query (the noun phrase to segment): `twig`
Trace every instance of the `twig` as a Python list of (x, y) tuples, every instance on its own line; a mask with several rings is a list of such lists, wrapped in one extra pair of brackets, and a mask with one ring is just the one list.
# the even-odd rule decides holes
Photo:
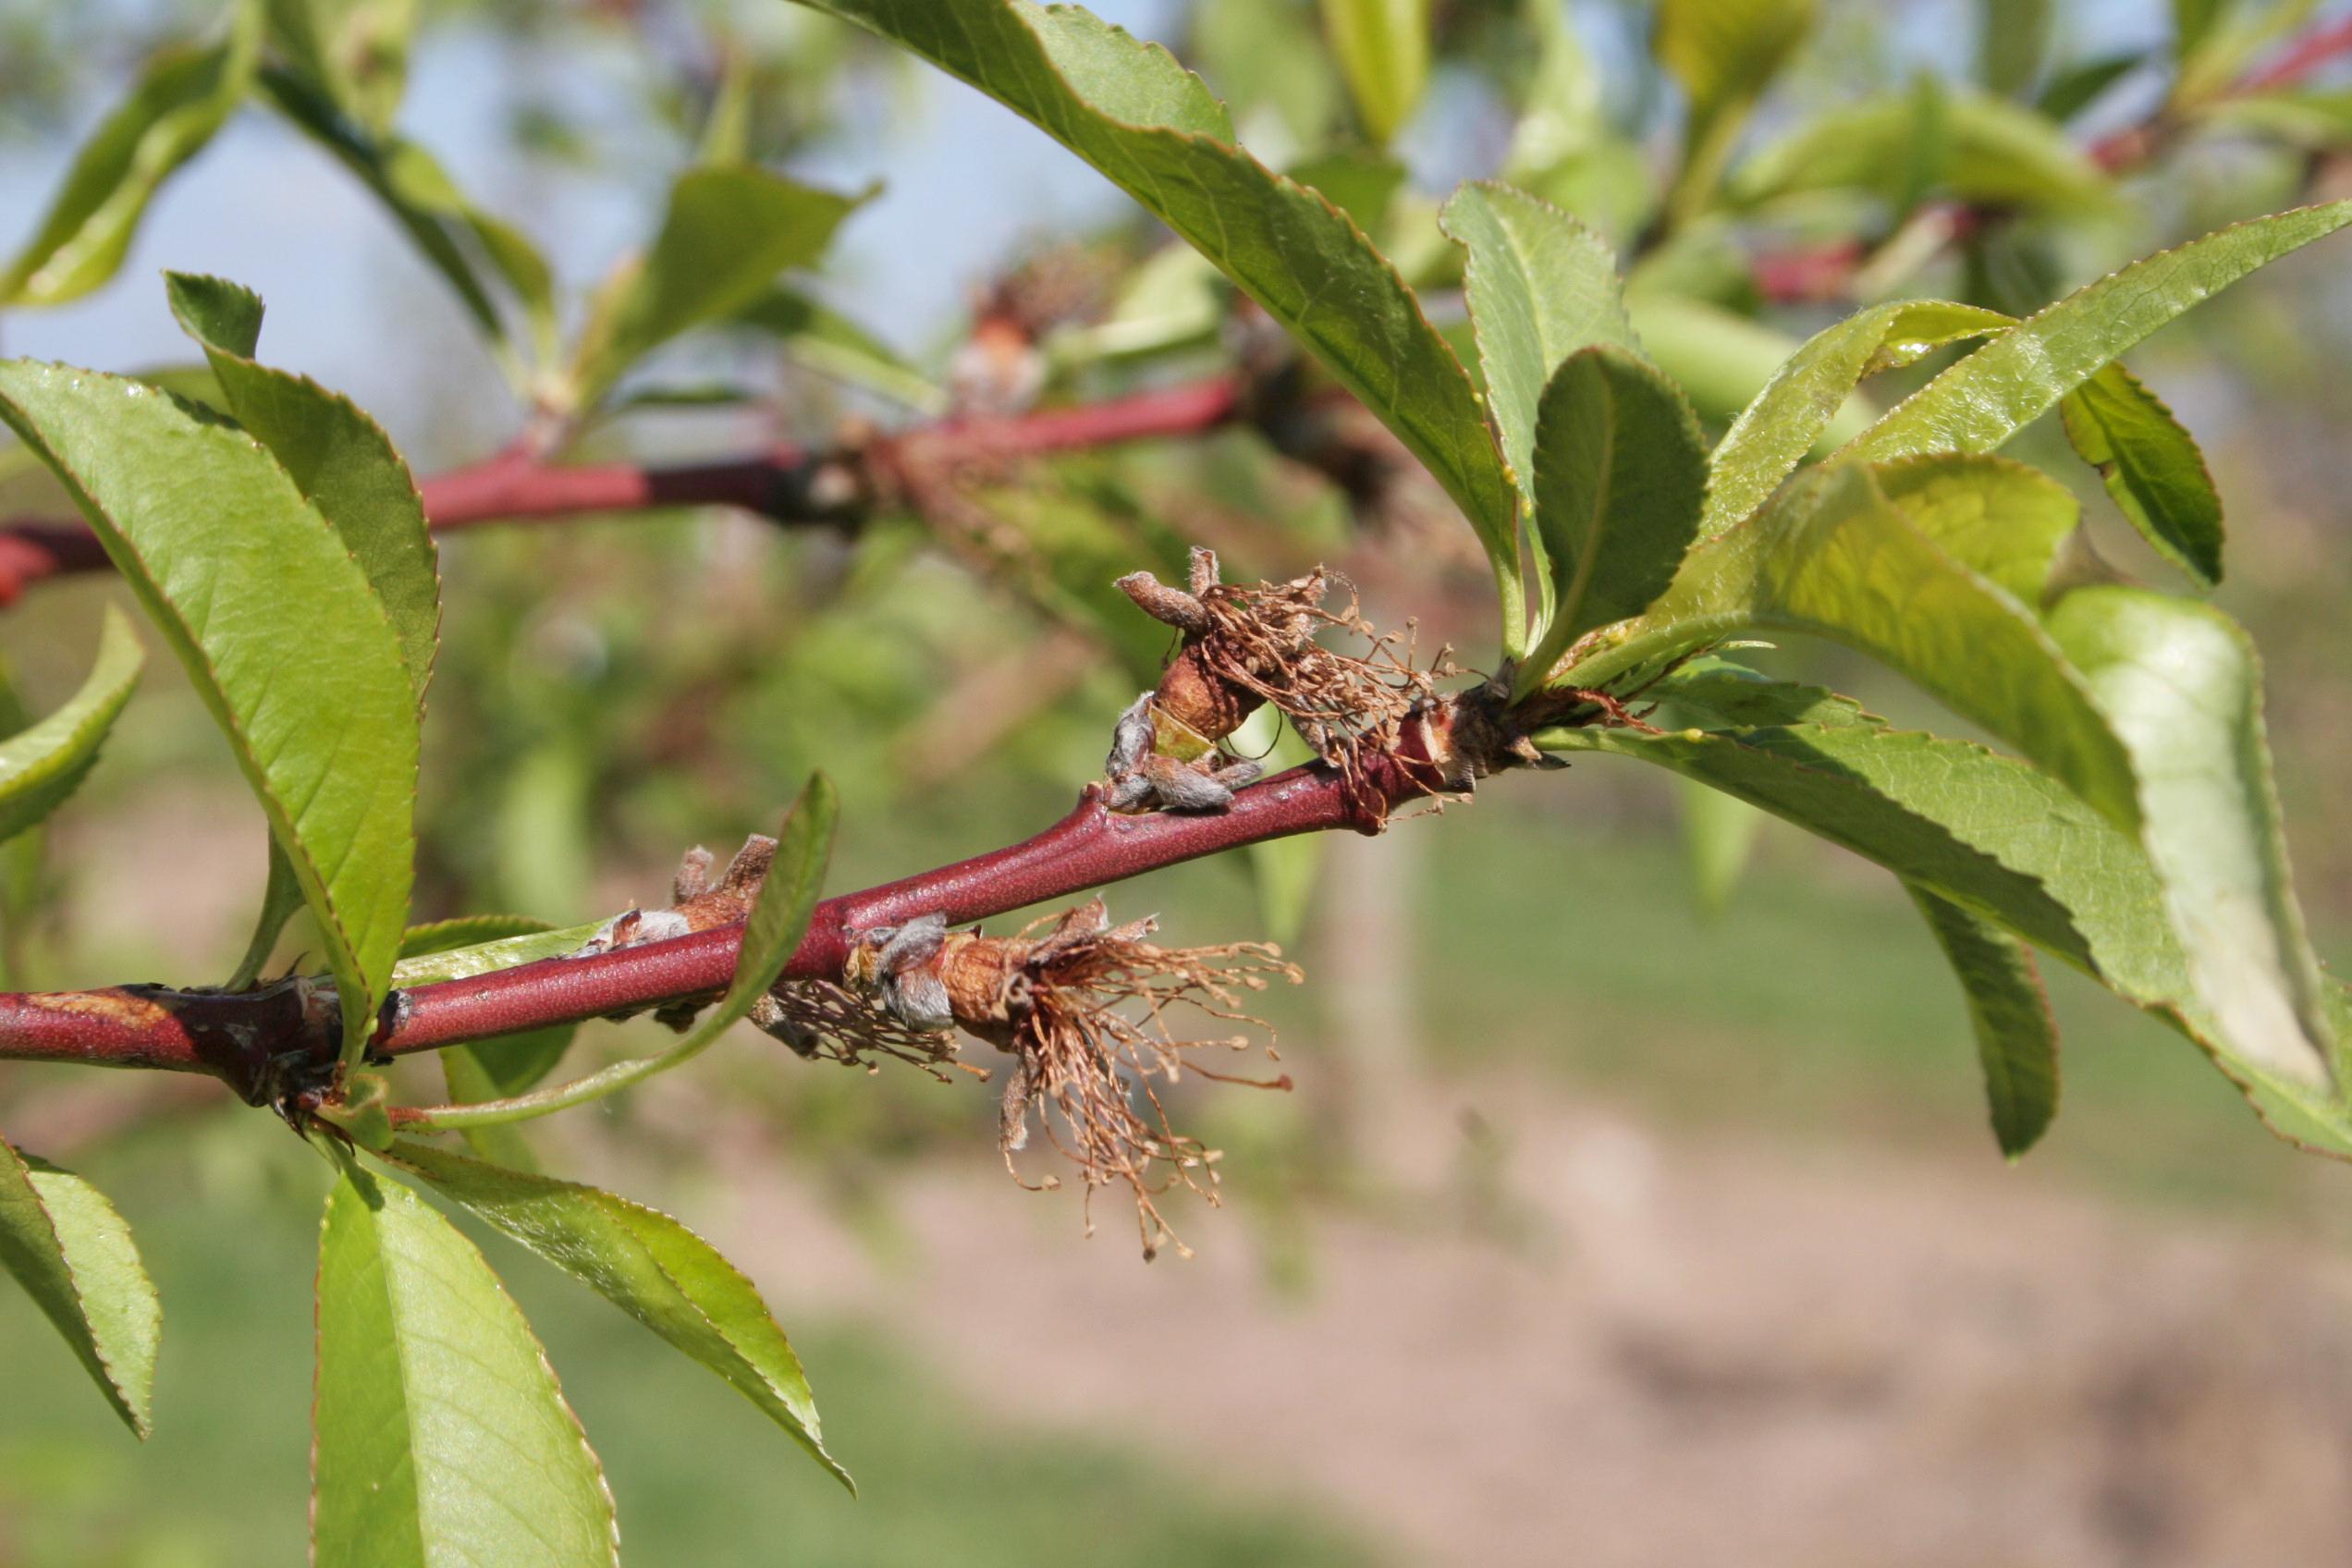
[[(562, 465), (521, 447), (423, 481), (419, 490), (431, 528), (442, 533), (494, 522), (558, 519), (702, 505), (736, 507), (787, 525), (853, 527), (874, 504), (876, 481), (918, 459), (932, 467), (1009, 461), (1152, 438), (1194, 435), (1231, 423), (1243, 413), (1243, 386), (1236, 377), (1219, 376), (1073, 408), (1043, 410), (1014, 417), (955, 419), (896, 435), (870, 436), (814, 453), (785, 445), (755, 456), (692, 465), (655, 467), (629, 463)], [(107, 570), (109, 561), (94, 536), (80, 525), (42, 518), (0, 524), (0, 608), (14, 603), (27, 586), (49, 577)]]
[[(1107, 810), (1098, 786), (1088, 786), (1072, 814), (1031, 839), (964, 862), (821, 902), (784, 978), (839, 978), (857, 932), (940, 912), (953, 924), (980, 920), (1207, 855), (1293, 834), (1339, 828), (1377, 832), (1392, 806), (1430, 794), (1440, 786), (1427, 757), (1448, 742), (1415, 730), (1403, 754), (1365, 757), (1353, 782), (1319, 764), (1293, 769), (1236, 794), (1228, 809), (1213, 815), (1121, 815)], [(314, 1083), (336, 1057), (336, 1011), (315, 983), (297, 978), (243, 994), (135, 985), (87, 992), (0, 995), (0, 1059), (214, 1073), (252, 1103), (263, 1103), (303, 1083)], [(374, 1051), (395, 1056), (719, 993), (731, 981), (743, 928), (730, 924), (677, 938), (416, 986), (387, 998)]]

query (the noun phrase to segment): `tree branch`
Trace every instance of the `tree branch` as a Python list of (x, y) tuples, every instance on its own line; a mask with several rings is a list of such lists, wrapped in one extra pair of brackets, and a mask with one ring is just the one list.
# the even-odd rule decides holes
[[(1750, 259), (1750, 277), (1758, 293), (1769, 301), (1783, 304), (1829, 301), (1844, 296), (1870, 260), (1870, 248), (1859, 238), (1850, 238), (1763, 251)], [(2352, 18), (2316, 28), (2286, 45), (2266, 64), (2247, 73), (2219, 96), (2224, 99), (2252, 95), (2297, 85), (2352, 52)], [(2165, 104), (2147, 120), (2105, 134), (2085, 147), (2085, 155), (2109, 174), (2127, 173), (2150, 162), (2175, 129)], [(1944, 226), (1943, 245), (1966, 239), (2004, 215), (1996, 209), (1953, 202), (1933, 204), (1923, 214)]]
[[(1106, 809), (1099, 786), (1088, 785), (1071, 815), (1026, 841), (935, 870), (822, 901), (784, 974), (790, 979), (839, 978), (857, 932), (938, 911), (959, 925), (1061, 899), (1172, 864), (1279, 838), (1337, 828), (1378, 833), (1391, 807), (1436, 792), (1429, 735), (1408, 736), (1412, 758), (1367, 754), (1354, 782), (1318, 764), (1294, 768), (1239, 792), (1219, 814), (1120, 815)], [(85, 992), (0, 995), (0, 1059), (213, 1073), (252, 1103), (263, 1103), (332, 1067), (339, 1035), (337, 1007), (316, 982), (294, 978), (243, 994), (135, 985)], [(722, 992), (732, 978), (743, 931), (739, 924), (588, 956), (546, 960), (483, 975), (397, 990), (386, 1001), (374, 1049), (391, 1057)], [(1448, 729), (1448, 710), (1433, 716), (1434, 729)]]
[[(917, 459), (933, 466), (1002, 462), (1147, 439), (1195, 435), (1231, 423), (1244, 413), (1244, 386), (1237, 376), (1219, 376), (1087, 405), (1002, 417), (957, 419), (813, 452), (784, 445), (751, 458), (667, 467), (626, 463), (563, 465), (520, 448), (423, 480), (418, 487), (431, 528), (445, 533), (489, 523), (709, 505), (738, 508), (788, 525), (854, 526), (874, 502), (878, 482)], [(24, 520), (0, 526), (0, 608), (14, 603), (27, 587), (46, 578), (110, 569), (108, 557), (86, 527), (48, 520)]]

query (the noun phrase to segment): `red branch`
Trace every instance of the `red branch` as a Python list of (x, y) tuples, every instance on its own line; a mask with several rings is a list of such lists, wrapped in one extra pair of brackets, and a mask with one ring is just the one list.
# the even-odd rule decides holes
[[(961, 924), (1060, 899), (1176, 864), (1284, 836), (1338, 828), (1378, 832), (1390, 807), (1429, 793), (1414, 765), (1380, 755), (1365, 759), (1367, 789), (1354, 790), (1320, 764), (1292, 769), (1237, 793), (1229, 810), (1213, 815), (1115, 815), (1090, 785), (1071, 815), (1031, 839), (967, 861), (821, 902), (784, 974), (793, 978), (839, 977), (856, 932), (937, 911)], [(75, 993), (0, 995), (0, 1058), (214, 1073), (255, 1104), (335, 1056), (334, 1010), (294, 980), (239, 995), (140, 986)], [(606, 1015), (721, 991), (731, 982), (743, 930), (735, 925), (592, 956), (546, 960), (472, 978), (416, 986), (388, 998), (375, 1047), (392, 1056)]]
[[(1235, 376), (1219, 376), (1075, 408), (1043, 410), (1014, 417), (955, 419), (829, 451), (807, 452), (786, 445), (752, 458), (659, 468), (630, 463), (563, 465), (514, 450), (423, 481), (419, 488), (431, 528), (443, 533), (493, 522), (706, 505), (735, 507), (785, 523), (850, 523), (868, 494), (863, 479), (895, 456), (952, 464), (1011, 460), (1145, 439), (1194, 435), (1231, 423), (1243, 411), (1243, 387)], [(108, 569), (109, 561), (94, 536), (80, 525), (29, 520), (0, 526), (0, 608), (12, 605), (27, 586), (51, 577)]]

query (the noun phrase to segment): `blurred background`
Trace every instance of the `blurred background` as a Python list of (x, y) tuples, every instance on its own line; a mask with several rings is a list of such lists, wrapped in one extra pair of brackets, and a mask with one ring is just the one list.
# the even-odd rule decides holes
[[(2064, 1109), (2046, 1143), (2013, 1168), (1994, 1149), (1959, 990), (1891, 876), (1792, 831), (1684, 801), (1669, 781), (1601, 758), (1397, 822), (1385, 837), (1179, 868), (1108, 895), (1184, 942), (1280, 937), (1309, 981), (1268, 1004), (1296, 1092), (1187, 1094), (1185, 1118), (1224, 1154), (1222, 1208), (1170, 1208), (1195, 1257), (1140, 1261), (1124, 1214), (1005, 1180), (987, 1090), (800, 1062), (749, 1031), (687, 1072), (536, 1132), (547, 1166), (669, 1208), (744, 1264), (801, 1347), (854, 1503), (727, 1390), (510, 1246), (489, 1241), (608, 1464), (631, 1563), (2159, 1564), (2352, 1560), (2352, 1173), (2275, 1143), (2187, 1043), (2068, 973), (2049, 975), (2066, 1041)], [(1009, 842), (1060, 815), (1142, 680), (1134, 643), (1047, 579), (1074, 560), (1086, 586), (1203, 537), (1252, 576), (1331, 561), (1378, 619), (1479, 657), (1491, 613), (1469, 531), (1396, 473), (1345, 491), (1243, 429), (1033, 466), (980, 497), (1030, 553), (994, 554), (936, 516), (877, 519), (850, 536), (706, 510), (474, 531), (444, 540), (445, 644), (426, 729), (418, 918), (507, 909), (570, 924), (663, 896), (679, 852), (768, 827), (813, 766), (843, 787), (838, 890)], [(2348, 190), (2346, 70), (2324, 65), (2272, 113), (2187, 113), (2174, 37), (2201, 7), (2146, 0), (1826, 0), (1739, 141), (1740, 163), (1677, 216), (1682, 87), (1650, 58), (1651, 11), (1628, 0), (1438, 0), (1427, 77), (1389, 127), (1329, 47), (1313, 0), (1105, 0), (1100, 11), (1203, 70), (1268, 162), (1370, 180), (1366, 227), (1456, 317), (1433, 206), (1457, 179), (1508, 170), (1641, 254), (1646, 339), (1720, 424), (1791, 346), (1859, 300), (1920, 291), (2027, 308), (2134, 255), (2250, 214)], [(574, 303), (645, 236), (731, 82), (758, 161), (838, 190), (882, 181), (802, 287), (864, 333), (852, 366), (748, 330), (701, 334), (663, 352), (572, 450), (676, 461), (909, 419), (974, 396), (975, 323), (1016, 325), (1022, 397), (1068, 401), (1229, 363), (1250, 325), (1095, 173), (981, 96), (780, 2), (424, 3), (398, 124), (481, 205), (530, 233)], [(213, 1087), (0, 1066), (0, 1126), (110, 1191), (135, 1228), (168, 1308), (154, 1439), (134, 1445), (21, 1294), (0, 1291), (0, 1568), (292, 1562), (304, 1542), (317, 1159)], [(0, 350), (126, 371), (187, 362), (158, 270), (217, 272), (265, 295), (264, 357), (348, 392), (384, 422), (421, 475), (491, 456), (531, 417), (446, 288), (362, 187), (284, 121), (248, 110), (163, 190), (113, 283), (58, 309), (0, 311)], [(2352, 958), (2352, 578), (2346, 251), (2319, 245), (2197, 313), (2132, 360), (2201, 440), (2231, 512), (2226, 606), (2263, 645), (2288, 833), (2321, 954)], [(264, 828), (194, 694), (158, 658), (96, 773), (0, 889), (11, 986), (216, 980), (233, 966), (262, 890)], [(190, 0), (0, 1), (0, 246), (29, 235), (78, 146), (158, 44), (204, 34), (215, 10)], [(37, 713), (72, 691), (116, 583), (98, 576), (43, 584), (0, 616), (0, 653)], [(2227, 81), (2352, 12), (2243, 0)], [(1778, 658), (1906, 722), (1961, 727), (1833, 651), (1789, 647)], [(2084, 489), (2101, 549), (2173, 587), (2050, 430), (2020, 445)], [(1890, 103), (1961, 129), (1936, 158), (1843, 112)], [(2162, 141), (2106, 172), (2072, 151), (2154, 124)], [(643, 1023), (584, 1031), (575, 1062), (643, 1048)], [(2038, 122), (2003, 141), (1972, 130), (1994, 96)], [(1933, 225), (1959, 208), (1996, 218), (1954, 239)]]

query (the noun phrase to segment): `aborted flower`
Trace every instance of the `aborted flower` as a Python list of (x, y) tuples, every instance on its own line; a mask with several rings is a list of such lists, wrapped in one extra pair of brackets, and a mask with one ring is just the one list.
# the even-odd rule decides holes
[[(1366, 619), (1352, 591), (1340, 608), (1326, 607), (1337, 578), (1320, 569), (1285, 583), (1225, 584), (1213, 551), (1194, 549), (1189, 592), (1162, 584), (1149, 572), (1132, 573), (1118, 584), (1145, 613), (1184, 632), (1184, 642), (1148, 704), (1157, 752), (1184, 757), (1212, 749), (1263, 704), (1278, 709), (1321, 759), (1353, 782), (1360, 781), (1366, 755), (1394, 751), (1408, 721), (1437, 700), (1436, 680), (1455, 672), (1444, 648), (1426, 666), (1417, 665), (1412, 624), (1402, 632), (1381, 632)], [(1317, 636), (1333, 629), (1362, 640), (1361, 653), (1326, 647)], [(1113, 785), (1121, 782), (1114, 751)]]
[(862, 933), (841, 985), (797, 983), (777, 989), (778, 1007), (812, 1043), (805, 1053), (851, 1060), (886, 1053), (937, 1070), (954, 1053), (946, 1032), (949, 1023), (1012, 1057), (1001, 1100), (1000, 1145), (1010, 1171), (1035, 1122), (1081, 1170), (1087, 1194), (1117, 1182), (1133, 1192), (1145, 1256), (1177, 1241), (1157, 1207), (1157, 1196), (1180, 1183), (1216, 1203), (1215, 1151), (1171, 1127), (1160, 1092), (1188, 1070), (1217, 1081), (1287, 1089), (1289, 1078), (1239, 1078), (1201, 1065), (1202, 1053), (1251, 1051), (1248, 1033), (1194, 1038), (1178, 1025), (1184, 1008), (1208, 1019), (1267, 1028), (1242, 1009), (1244, 993), (1302, 976), (1271, 945), (1252, 943), (1175, 949), (1154, 943), (1152, 918), (1113, 926), (1098, 898), (1011, 937), (948, 930), (938, 915)]

